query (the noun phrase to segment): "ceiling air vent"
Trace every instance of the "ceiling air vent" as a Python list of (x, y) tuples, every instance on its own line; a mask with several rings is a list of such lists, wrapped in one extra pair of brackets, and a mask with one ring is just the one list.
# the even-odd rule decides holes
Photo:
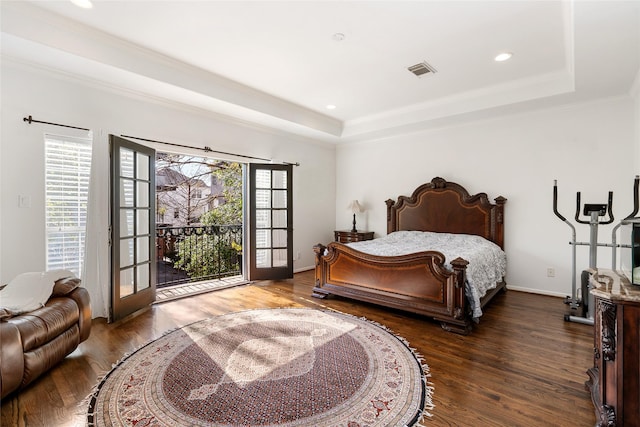
[(408, 70), (414, 74), (419, 77), (423, 76), (423, 75), (431, 73), (434, 74), (438, 71), (434, 68), (426, 62), (422, 62), (409, 67), (408, 66)]

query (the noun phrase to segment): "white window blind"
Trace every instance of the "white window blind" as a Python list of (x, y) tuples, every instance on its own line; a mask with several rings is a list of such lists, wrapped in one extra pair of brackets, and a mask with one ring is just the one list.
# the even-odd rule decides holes
[(45, 177), (47, 270), (60, 269), (67, 269), (72, 271), (79, 277), (81, 273), (84, 253), (86, 218), (91, 159), (91, 139), (53, 135), (45, 134)]

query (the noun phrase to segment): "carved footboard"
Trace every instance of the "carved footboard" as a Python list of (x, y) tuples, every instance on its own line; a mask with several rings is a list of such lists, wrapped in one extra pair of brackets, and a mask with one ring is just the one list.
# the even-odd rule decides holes
[(465, 296), (465, 272), (468, 262), (460, 257), (450, 262), (454, 271), (449, 271), (444, 267), (445, 257), (438, 251), (429, 251), (393, 257), (369, 255), (337, 242), (333, 242), (326, 246), (319, 244), (313, 247), (316, 256), (314, 297), (324, 298), (330, 294), (338, 295), (397, 309), (404, 310), (432, 317), (442, 323), (444, 329), (467, 335), (471, 329), (471, 321)]

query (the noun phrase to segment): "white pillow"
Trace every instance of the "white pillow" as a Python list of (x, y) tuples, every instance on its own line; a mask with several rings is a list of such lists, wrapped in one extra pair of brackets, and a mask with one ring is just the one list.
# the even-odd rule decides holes
[(28, 312), (42, 307), (50, 297), (56, 280), (68, 277), (75, 277), (74, 273), (66, 270), (56, 270), (47, 272), (35, 272), (23, 273), (14, 278), (7, 286), (0, 291), (0, 307), (4, 308), (10, 311), (14, 314)]

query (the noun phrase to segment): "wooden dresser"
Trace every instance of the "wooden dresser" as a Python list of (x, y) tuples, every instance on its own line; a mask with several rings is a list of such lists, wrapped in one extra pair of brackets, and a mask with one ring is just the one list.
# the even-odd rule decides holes
[(629, 427), (640, 426), (640, 286), (631, 285), (625, 277), (612, 270), (597, 269), (590, 271), (590, 281), (595, 301), (594, 318), (594, 366), (587, 371), (589, 378), (586, 385), (590, 390), (596, 413), (596, 426), (608, 427), (621, 426)]
[(374, 232), (358, 231), (355, 232), (351, 231), (340, 231), (336, 230), (334, 233), (335, 237), (335, 241), (342, 243), (347, 243), (373, 239)]

